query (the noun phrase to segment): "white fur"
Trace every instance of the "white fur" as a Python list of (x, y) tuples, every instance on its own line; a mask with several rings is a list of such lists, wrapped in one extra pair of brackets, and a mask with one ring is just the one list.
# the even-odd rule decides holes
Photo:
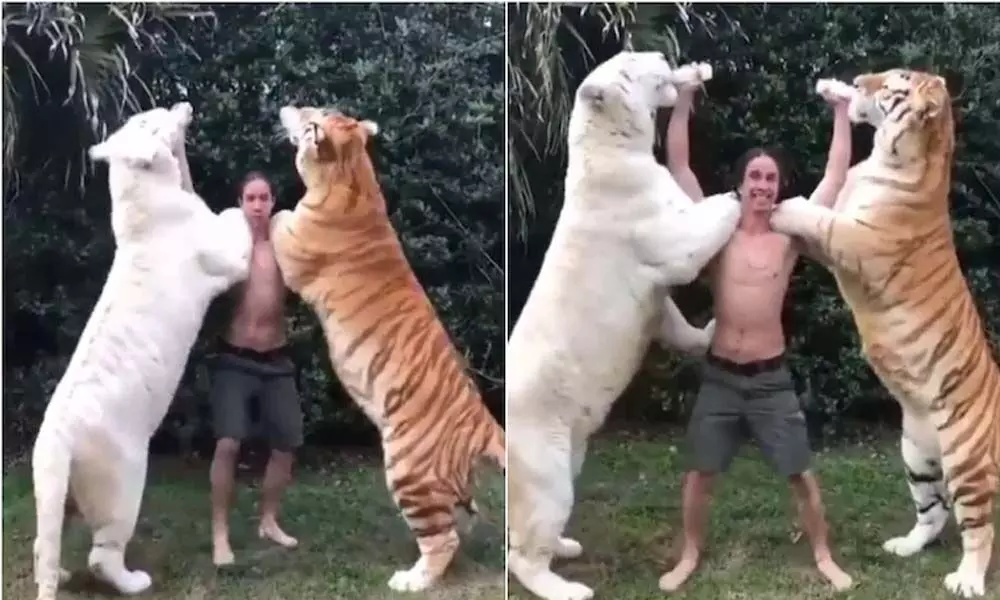
[[(714, 325), (702, 331), (691, 327), (669, 297), (670, 286), (690, 283), (732, 236), (739, 218), (739, 204), (731, 194), (719, 194), (696, 204), (684, 194), (665, 167), (656, 163), (652, 154), (654, 109), (673, 104), (680, 78), (659, 53), (622, 53), (597, 67), (580, 86), (569, 124), (569, 154), (564, 205), (537, 280), (510, 338), (508, 348), (508, 521), (510, 529), (509, 569), (528, 590), (545, 600), (585, 600), (594, 594), (586, 585), (566, 581), (549, 570), (552, 556), (574, 557), (582, 551), (578, 542), (561, 536), (574, 502), (574, 479), (582, 468), (588, 437), (601, 426), (614, 401), (632, 378), (652, 338), (696, 352), (705, 352)], [(688, 76), (701, 70), (688, 67), (680, 74)]]
[(104, 288), (81, 335), (68, 366), (49, 403), (34, 446), (32, 459), (38, 531), (34, 547), (38, 600), (54, 600), (60, 576), (60, 549), (66, 496), (72, 494), (83, 517), (93, 530), (93, 546), (88, 561), (90, 568), (124, 594), (140, 593), (152, 584), (148, 573), (127, 570), (124, 564), (125, 547), (133, 535), (145, 484), (148, 442), (166, 414), (210, 300), (248, 275), (251, 241), (249, 226), (239, 210), (234, 208), (215, 216), (198, 195), (181, 190), (182, 175), (170, 148), (181, 148), (191, 111), (186, 102), (168, 110), (160, 108), (136, 115), (106, 140), (89, 151), (96, 160), (108, 160), (112, 226), (117, 248)]

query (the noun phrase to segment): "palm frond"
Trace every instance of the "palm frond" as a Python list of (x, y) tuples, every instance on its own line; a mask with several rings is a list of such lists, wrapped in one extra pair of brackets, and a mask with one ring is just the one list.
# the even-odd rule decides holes
[[(148, 87), (138, 74), (137, 63), (142, 57), (162, 54), (166, 47), (179, 47), (185, 52), (194, 52), (176, 32), (172, 24), (179, 19), (194, 21), (214, 20), (214, 13), (189, 4), (135, 3), (113, 3), (107, 4), (30, 2), (6, 9), (3, 17), (4, 75), (4, 174), (8, 179), (16, 174), (15, 158), (19, 129), (24, 111), (39, 110), (47, 102), (73, 107), (73, 112), (79, 115), (77, 125), (86, 130), (93, 140), (103, 139), (109, 129), (153, 101)], [(77, 183), (82, 186), (86, 172), (85, 148), (79, 148), (79, 158), (66, 166), (65, 178), (68, 185), (75, 171)], [(30, 100), (26, 92), (29, 86), (31, 90)]]
[(572, 88), (574, 84), (567, 57), (577, 55), (585, 65), (593, 66), (594, 56), (586, 40), (576, 25), (574, 19), (596, 17), (602, 21), (602, 35), (624, 39), (634, 14), (630, 3), (603, 3), (578, 6), (550, 3), (517, 4), (509, 24), (507, 64), (510, 105), (509, 132), (508, 138), (510, 163), (508, 167), (512, 204), (517, 216), (519, 237), (525, 237), (527, 220), (534, 213), (535, 200), (525, 167), (525, 150), (539, 160), (563, 151), (573, 99)]

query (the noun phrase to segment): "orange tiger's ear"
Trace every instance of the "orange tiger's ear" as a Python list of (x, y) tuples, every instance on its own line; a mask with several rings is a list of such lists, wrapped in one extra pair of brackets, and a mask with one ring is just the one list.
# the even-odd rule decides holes
[(916, 98), (918, 111), (924, 119), (932, 119), (937, 117), (941, 112), (943, 108), (950, 100), (945, 79), (939, 76), (932, 76), (922, 81), (916, 90)]
[(865, 94), (872, 94), (878, 91), (883, 85), (886, 76), (882, 73), (865, 73), (854, 78), (853, 83), (854, 87), (861, 89)]

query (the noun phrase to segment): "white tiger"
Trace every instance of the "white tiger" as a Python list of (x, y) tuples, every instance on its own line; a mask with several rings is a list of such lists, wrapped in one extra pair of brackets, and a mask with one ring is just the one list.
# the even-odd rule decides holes
[(727, 194), (715, 195), (695, 205), (653, 155), (655, 109), (675, 104), (678, 84), (693, 84), (711, 78), (710, 66), (696, 63), (673, 70), (660, 52), (622, 52), (595, 68), (577, 90), (568, 133), (569, 162), (565, 182), (565, 201), (540, 272), (510, 337), (507, 351), (508, 511), (509, 534), (508, 568), (529, 591), (546, 600), (578, 600), (591, 598), (594, 592), (584, 584), (564, 580), (549, 569), (552, 556), (575, 557), (583, 551), (578, 541), (561, 537), (574, 503), (574, 479), (581, 469), (590, 435), (602, 425), (611, 406), (634, 375), (652, 339), (691, 353), (704, 354), (711, 340), (715, 321), (702, 330), (690, 325), (669, 296), (669, 287), (691, 282), (734, 233), (740, 216), (739, 203)]
[(37, 600), (54, 600), (59, 582), (68, 574), (59, 567), (65, 504), (71, 499), (94, 533), (88, 561), (89, 568), (124, 594), (137, 594), (152, 585), (148, 573), (126, 569), (123, 551), (133, 535), (145, 484), (149, 440), (167, 412), (209, 303), (215, 296), (248, 276), (251, 245), (250, 225), (235, 207), (215, 216), (199, 196), (181, 188), (185, 178), (171, 149), (183, 150), (185, 133), (193, 112), (189, 103), (179, 103), (168, 109), (158, 108), (132, 116), (120, 129), (88, 151), (91, 159), (108, 161), (112, 228), (117, 248), (104, 288), (82, 333), (67, 368), (48, 405), (33, 450), (32, 462), (37, 515), (37, 534), (34, 545)]

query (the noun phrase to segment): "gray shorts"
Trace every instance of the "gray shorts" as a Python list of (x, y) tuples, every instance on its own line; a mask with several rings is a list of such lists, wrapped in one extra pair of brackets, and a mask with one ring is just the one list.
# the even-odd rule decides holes
[(800, 474), (808, 470), (811, 454), (806, 423), (790, 372), (782, 356), (741, 366), (708, 354), (702, 368), (702, 382), (688, 427), (687, 438), (689, 467), (703, 473), (717, 473), (726, 471), (741, 445), (747, 430), (773, 468), (784, 477)]
[(257, 400), (262, 426), (271, 448), (282, 451), (292, 451), (303, 444), (303, 416), (296, 384), (294, 364), (283, 349), (263, 353), (236, 347), (224, 343), (215, 360), (215, 370), (210, 395), (214, 431), (217, 438), (246, 439), (251, 429), (251, 402)]

